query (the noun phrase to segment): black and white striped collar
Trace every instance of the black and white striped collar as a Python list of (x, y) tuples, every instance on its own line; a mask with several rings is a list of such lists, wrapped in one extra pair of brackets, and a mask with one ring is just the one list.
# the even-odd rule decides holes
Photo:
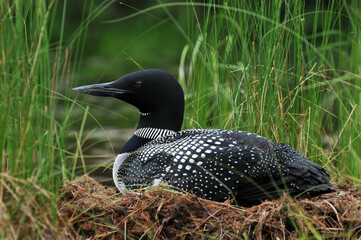
[(154, 139), (160, 137), (174, 135), (176, 132), (172, 130), (155, 128), (145, 127), (147, 128), (141, 128), (136, 130), (134, 134), (136, 136), (149, 139)]

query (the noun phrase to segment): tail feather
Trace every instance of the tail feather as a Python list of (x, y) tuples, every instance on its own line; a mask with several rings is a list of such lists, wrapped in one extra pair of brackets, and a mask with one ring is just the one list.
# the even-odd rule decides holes
[(311, 162), (298, 162), (288, 166), (288, 172), (283, 177), (279, 177), (276, 179), (269, 179), (265, 181), (254, 180), (240, 186), (240, 191), (237, 192), (236, 199), (241, 204), (246, 206), (258, 204), (261, 201), (267, 199), (274, 199), (280, 197), (284, 192), (292, 196), (296, 196), (305, 192), (309, 192), (312, 196), (334, 191), (332, 190), (337, 187), (329, 183), (330, 178), (327, 172), (321, 167)]

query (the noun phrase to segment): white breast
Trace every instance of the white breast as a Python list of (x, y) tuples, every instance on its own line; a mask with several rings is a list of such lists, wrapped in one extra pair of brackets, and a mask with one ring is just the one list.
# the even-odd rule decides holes
[(123, 154), (118, 154), (118, 155), (115, 160), (113, 167), (113, 180), (116, 186), (121, 193), (123, 193), (127, 190), (124, 183), (118, 178), (118, 171), (121, 166), (123, 162), (129, 155), (129, 153), (121, 153)]

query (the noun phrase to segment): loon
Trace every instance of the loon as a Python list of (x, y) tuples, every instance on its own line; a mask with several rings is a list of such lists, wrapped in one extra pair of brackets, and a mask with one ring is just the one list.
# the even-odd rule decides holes
[(243, 131), (212, 129), (193, 129), (181, 131), (184, 111), (184, 93), (178, 81), (170, 74), (165, 71), (156, 69), (147, 69), (128, 74), (112, 82), (82, 86), (72, 89), (79, 92), (97, 96), (112, 97), (122, 100), (138, 108), (140, 117), (135, 133), (124, 146), (116, 158), (113, 168), (113, 181), (121, 193), (130, 190), (140, 189), (165, 183), (178, 190), (193, 193), (197, 196), (211, 200), (222, 202), (228, 199), (233, 199), (237, 204), (246, 206), (258, 204), (263, 200), (278, 198), (285, 192), (293, 196), (308, 192), (313, 195), (329, 192), (335, 187), (329, 182), (330, 178), (324, 168), (310, 161), (291, 146), (271, 141), (256, 134)]

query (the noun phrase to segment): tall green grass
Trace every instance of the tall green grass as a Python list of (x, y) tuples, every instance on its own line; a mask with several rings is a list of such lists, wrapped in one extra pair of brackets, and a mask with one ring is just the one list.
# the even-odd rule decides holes
[(219, 4), (215, 3), (201, 4), (190, 2), (186, 7), (189, 14), (188, 32), (189, 41), (183, 52), (179, 75), (187, 96), (186, 110), (184, 128), (221, 128), (243, 130), (257, 133), (273, 140), (290, 144), (299, 150), (313, 161), (321, 164), (341, 178), (349, 177), (359, 182), (361, 171), (361, 148), (360, 91), (361, 87), (360, 68), (360, 37), (361, 24), (359, 3), (353, 0), (350, 5), (343, 1), (330, 1), (326, 6), (324, 1), (316, 1), (313, 10), (306, 9), (304, 1), (261, 1), (257, 4), (246, 1), (230, 1)]
[[(66, 141), (69, 134), (69, 127), (72, 123), (70, 117), (74, 103), (68, 97), (72, 85), (71, 76), (77, 73), (81, 62), (87, 28), (90, 22), (108, 6), (113, 1), (105, 1), (97, 6), (91, 1), (85, 3), (81, 13), (82, 21), (72, 36), (64, 40), (64, 29), (66, 25), (67, 1), (9, 1), (1, 1), (0, 8), (0, 41), (1, 51), (0, 63), (1, 67), (0, 82), (0, 154), (1, 158), (0, 193), (0, 237), (10, 239), (39, 237), (46, 238), (52, 238), (51, 234), (56, 232), (57, 203), (59, 187), (68, 179), (74, 177), (71, 171), (72, 162), (66, 157), (69, 153)], [(65, 113), (61, 116), (56, 118), (56, 113), (60, 109)], [(55, 35), (59, 36), (56, 42), (50, 39)], [(61, 28), (53, 28), (57, 24), (61, 24)], [(60, 29), (58, 33), (54, 31)]]
[[(23, 234), (15, 224), (23, 224), (28, 221), (49, 223), (44, 214), (40, 214), (37, 220), (34, 211), (44, 212), (40, 205), (55, 204), (55, 194), (56, 182), (60, 180), (56, 170), (55, 150), (57, 146), (54, 140), (54, 111), (55, 105), (53, 94), (50, 90), (54, 88), (55, 83), (49, 53), (50, 48), (47, 29), (47, 25), (50, 20), (50, 7), (40, 3), (29, 3), (22, 1), (13, 2), (9, 0), (1, 5), (1, 103), (0, 107), (1, 145), (0, 151), (2, 160), (1, 169), (1, 185), (0, 193), (4, 203), (0, 213), (5, 218), (1, 222), (1, 236), (17, 238)], [(32, 230), (35, 233), (43, 227), (39, 226)]]

